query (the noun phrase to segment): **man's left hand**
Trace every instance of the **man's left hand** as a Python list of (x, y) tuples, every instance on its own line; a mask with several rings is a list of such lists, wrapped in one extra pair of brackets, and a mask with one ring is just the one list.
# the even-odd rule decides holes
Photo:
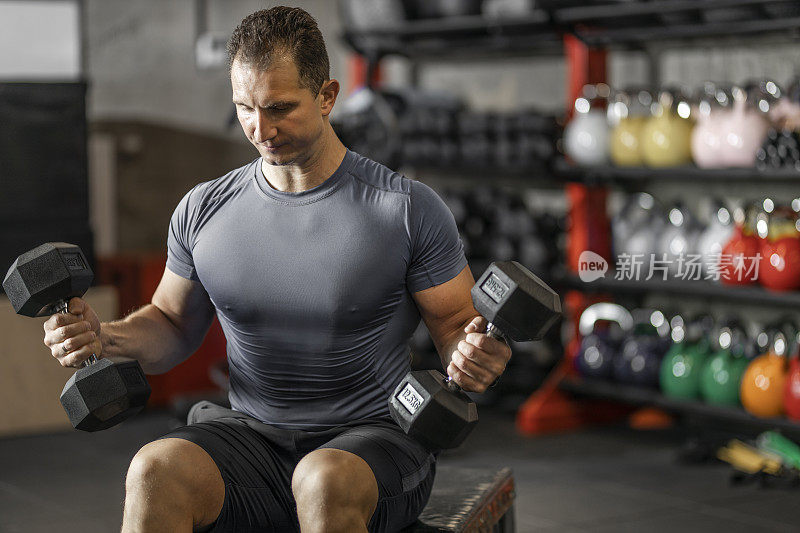
[(503, 340), (492, 338), (484, 333), (488, 322), (484, 317), (478, 316), (473, 319), (464, 330), (467, 334), (465, 339), (459, 342), (455, 350), (451, 355), (451, 361), (447, 368), (448, 376), (465, 391), (483, 393), (502, 374), (511, 356), (511, 349)]

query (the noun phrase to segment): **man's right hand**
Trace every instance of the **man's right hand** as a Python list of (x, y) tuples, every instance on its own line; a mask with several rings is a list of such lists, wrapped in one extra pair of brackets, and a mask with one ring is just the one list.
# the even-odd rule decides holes
[(44, 324), (44, 343), (50, 349), (51, 353), (63, 367), (81, 367), (84, 361), (90, 358), (93, 354), (100, 358), (102, 351), (102, 344), (100, 340), (101, 324), (95, 312), (83, 299), (75, 297), (70, 300), (68, 307), (69, 313), (59, 313), (51, 316)]

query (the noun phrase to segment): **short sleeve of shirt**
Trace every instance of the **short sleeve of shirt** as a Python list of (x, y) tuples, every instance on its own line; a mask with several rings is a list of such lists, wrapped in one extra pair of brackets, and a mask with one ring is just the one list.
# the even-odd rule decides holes
[(456, 276), (467, 264), (462, 243), (460, 239), (454, 217), (442, 199), (429, 186), (413, 180), (411, 184), (410, 213), (410, 225), (412, 244), (411, 262), (407, 274), (407, 287), (410, 292), (417, 292), (447, 282)]
[(192, 254), (194, 230), (195, 226), (198, 200), (197, 187), (195, 187), (184, 196), (173, 213), (170, 221), (167, 242), (167, 268), (174, 273), (182, 277), (192, 280), (198, 280)]

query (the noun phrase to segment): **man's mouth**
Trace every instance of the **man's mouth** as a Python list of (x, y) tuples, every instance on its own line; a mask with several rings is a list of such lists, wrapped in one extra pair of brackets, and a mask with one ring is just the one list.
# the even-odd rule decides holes
[(287, 143), (283, 143), (283, 144), (274, 145), (270, 145), (262, 144), (261, 146), (267, 150), (271, 152), (277, 151), (280, 148), (286, 144)]

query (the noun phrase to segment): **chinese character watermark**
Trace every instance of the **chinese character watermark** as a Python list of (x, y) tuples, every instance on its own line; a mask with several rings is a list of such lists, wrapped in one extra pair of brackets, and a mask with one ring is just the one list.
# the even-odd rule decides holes
[[(760, 253), (750, 256), (739, 254), (682, 254), (678, 255), (658, 254), (631, 254), (623, 253), (617, 256), (614, 266), (614, 279), (618, 281), (632, 281), (657, 279), (665, 281), (669, 279), (691, 280), (736, 281), (754, 281), (758, 279), (760, 262), (762, 257)], [(590, 282), (604, 277), (610, 266), (606, 260), (593, 252), (585, 251), (580, 255), (578, 272), (582, 281)]]

